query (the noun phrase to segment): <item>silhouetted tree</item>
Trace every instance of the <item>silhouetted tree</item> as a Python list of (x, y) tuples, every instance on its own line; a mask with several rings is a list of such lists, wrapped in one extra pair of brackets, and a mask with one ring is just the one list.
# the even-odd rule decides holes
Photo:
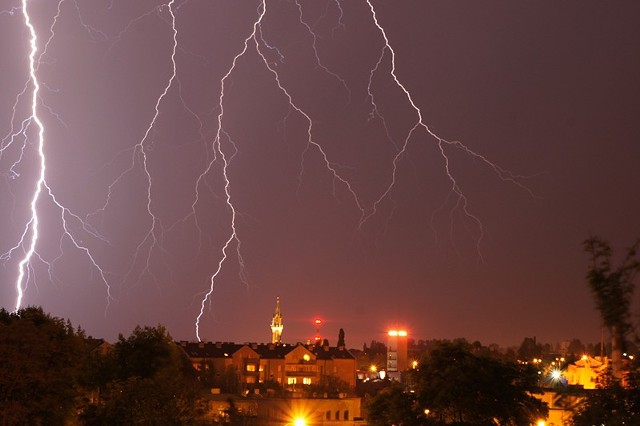
[(326, 392), (330, 394), (343, 393), (353, 393), (354, 389), (351, 388), (347, 382), (343, 380), (336, 376), (330, 375), (325, 375), (321, 377), (318, 383), (313, 384), (308, 386), (309, 392), (313, 394), (314, 393), (317, 395), (321, 395)]
[(596, 237), (592, 237), (583, 242), (584, 249), (591, 255), (591, 262), (587, 276), (590, 288), (594, 296), (597, 308), (601, 315), (604, 326), (609, 330), (611, 336), (613, 373), (614, 377), (621, 378), (622, 356), (624, 349), (625, 337), (631, 329), (631, 318), (630, 309), (634, 287), (634, 279), (640, 268), (640, 258), (638, 257), (639, 239), (628, 250), (620, 266), (614, 269), (611, 263), (611, 259), (613, 252), (608, 242)]
[(585, 345), (578, 339), (574, 338), (570, 342), (567, 349), (568, 354), (573, 355), (580, 355), (585, 353), (586, 349)]
[(164, 424), (169, 425), (198, 424), (203, 413), (203, 407), (199, 397), (202, 386), (196, 379), (195, 373), (184, 352), (176, 345), (163, 326), (153, 327), (136, 327), (130, 336), (126, 339), (121, 335), (112, 352), (105, 356), (111, 360), (102, 364), (99, 368), (107, 368), (100, 375), (107, 378), (106, 383), (101, 390), (101, 399), (85, 408), (83, 419), (87, 424), (98, 425), (127, 424)]
[(626, 386), (614, 377), (610, 370), (598, 377), (597, 388), (588, 392), (577, 408), (571, 419), (572, 425), (576, 426), (609, 425), (640, 425), (640, 378), (638, 372), (638, 365), (631, 367)]
[(537, 358), (541, 357), (542, 353), (542, 346), (536, 342), (536, 338), (525, 337), (518, 350), (518, 358), (523, 361), (526, 360), (530, 361), (533, 358)]
[(418, 418), (419, 414), (416, 410), (415, 399), (414, 394), (405, 391), (399, 383), (395, 382), (389, 387), (379, 392), (376, 396), (372, 397), (365, 402), (368, 409), (367, 424), (375, 426), (386, 426), (390, 425), (407, 426), (418, 425)]
[(11, 313), (0, 309), (0, 424), (5, 425), (22, 425), (33, 424), (60, 425), (65, 424), (75, 416), (75, 410), (81, 394), (80, 384), (81, 366), (86, 355), (82, 330), (73, 330), (71, 323), (51, 316), (38, 307), (27, 307)]
[(538, 391), (537, 380), (537, 372), (529, 366), (473, 354), (470, 345), (459, 342), (441, 344), (430, 352), (419, 364), (419, 368), (412, 371), (416, 397), (419, 408), (430, 410), (430, 415), (444, 424), (452, 423), (475, 425), (487, 424), (514, 425), (533, 424), (535, 420), (546, 417), (548, 410), (547, 405), (531, 395)]

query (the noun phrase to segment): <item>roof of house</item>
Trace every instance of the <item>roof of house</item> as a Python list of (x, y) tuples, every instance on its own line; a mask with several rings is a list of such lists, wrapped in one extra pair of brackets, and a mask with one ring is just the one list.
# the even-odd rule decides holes
[(175, 343), (185, 351), (190, 358), (223, 358), (232, 357), (234, 353), (246, 346), (258, 354), (260, 358), (267, 359), (282, 359), (293, 350), (299, 347), (303, 347), (317, 357), (315, 358), (321, 360), (342, 359), (355, 359), (353, 355), (344, 347), (334, 347), (314, 345), (292, 344), (273, 343), (265, 344), (250, 343), (240, 344), (229, 342), (192, 342), (183, 341)]

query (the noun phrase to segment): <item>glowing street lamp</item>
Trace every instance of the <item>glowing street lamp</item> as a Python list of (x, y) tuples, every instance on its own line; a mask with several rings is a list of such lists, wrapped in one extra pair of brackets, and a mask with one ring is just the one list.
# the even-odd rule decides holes
[(559, 381), (562, 377), (562, 371), (559, 369), (553, 369), (550, 374), (551, 378), (555, 381)]

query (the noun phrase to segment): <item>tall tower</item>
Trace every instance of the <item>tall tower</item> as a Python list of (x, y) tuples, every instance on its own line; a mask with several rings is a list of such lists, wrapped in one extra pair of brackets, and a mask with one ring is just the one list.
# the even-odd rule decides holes
[(278, 296), (276, 299), (276, 306), (275, 310), (270, 327), (272, 332), (272, 343), (281, 343), (281, 337), (283, 329), (283, 319), (280, 310), (280, 301)]
[(387, 374), (392, 378), (399, 378), (400, 373), (404, 372), (408, 367), (408, 345), (407, 338), (408, 334), (406, 330), (390, 330), (388, 333), (387, 367)]

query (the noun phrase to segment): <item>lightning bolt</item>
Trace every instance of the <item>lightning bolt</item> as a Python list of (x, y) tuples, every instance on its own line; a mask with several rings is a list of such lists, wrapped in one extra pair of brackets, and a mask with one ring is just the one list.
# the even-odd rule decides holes
[[(29, 132), (31, 127), (35, 127), (36, 141), (37, 172), (29, 205), (29, 217), (25, 224), (16, 244), (0, 256), (0, 260), (6, 263), (18, 252), (23, 252), (17, 265), (18, 273), (15, 285), (16, 295), (15, 310), (20, 309), (26, 288), (31, 278), (33, 261), (36, 257), (48, 266), (49, 276), (53, 281), (53, 261), (47, 261), (36, 251), (39, 238), (40, 222), (38, 207), (44, 193), (59, 210), (63, 230), (60, 243), (62, 247), (62, 239), (66, 237), (77, 249), (85, 253), (92, 265), (97, 269), (102, 280), (106, 287), (107, 303), (112, 299), (110, 288), (105, 273), (99, 266), (92, 254), (71, 230), (70, 220), (79, 223), (82, 230), (95, 238), (106, 241), (103, 237), (77, 215), (60, 203), (46, 180), (45, 131), (45, 127), (39, 113), (41, 83), (36, 73), (54, 33), (53, 29), (57, 21), (62, 1), (58, 2), (58, 10), (50, 29), (51, 34), (40, 54), (38, 50), (38, 37), (29, 12), (29, 0), (22, 0), (20, 8), (29, 37), (28, 78), (24, 88), (16, 97), (11, 120), (12, 126), (16, 116), (21, 97), (26, 93), (30, 92), (29, 116), (21, 121), (20, 129), (16, 132), (12, 130), (9, 136), (4, 138), (0, 150), (0, 158), (21, 136), (22, 144), (18, 157), (12, 164), (9, 170), (11, 179), (18, 179), (22, 175), (16, 170), (25, 157), (28, 147)], [(13, 9), (9, 12), (13, 14), (18, 9)]]
[[(452, 147), (464, 152), (492, 169), (499, 179), (516, 185), (528, 193), (531, 197), (535, 197), (532, 191), (520, 181), (529, 177), (515, 174), (501, 167), (484, 156), (474, 151), (460, 141), (450, 141), (438, 135), (425, 123), (421, 109), (417, 106), (409, 89), (401, 82), (396, 73), (396, 55), (384, 28), (379, 22), (375, 8), (370, 0), (366, 0), (374, 23), (384, 40), (384, 45), (378, 60), (371, 72), (367, 90), (372, 107), (370, 117), (376, 117), (382, 120), (387, 137), (393, 142), (385, 119), (378, 109), (372, 89), (374, 75), (379, 71), (382, 62), (387, 54), (390, 56), (391, 68), (389, 73), (394, 83), (404, 94), (416, 116), (416, 120), (408, 132), (392, 161), (392, 169), (388, 186), (373, 203), (370, 211), (362, 216), (358, 225), (359, 230), (373, 216), (377, 213), (379, 205), (386, 199), (396, 185), (399, 162), (406, 155), (409, 144), (419, 130), (423, 131), (436, 142), (443, 164), (444, 170), (450, 185), (449, 195), (442, 205), (441, 209), (447, 205), (450, 198), (454, 198), (454, 206), (451, 210), (451, 216), (456, 209), (461, 209), (464, 215), (477, 225), (478, 235), (475, 239), (478, 256), (482, 260), (480, 245), (484, 235), (484, 228), (479, 218), (471, 211), (467, 198), (450, 168), (450, 160), (445, 148)], [(450, 221), (453, 225), (453, 217)]]
[[(135, 168), (136, 160), (139, 160), (147, 181), (146, 196), (146, 210), (151, 220), (151, 224), (146, 234), (135, 250), (134, 258), (131, 267), (124, 277), (125, 282), (132, 272), (141, 250), (145, 245), (149, 245), (145, 257), (145, 267), (144, 271), (150, 274), (153, 279), (157, 282), (156, 276), (152, 273), (150, 265), (153, 250), (158, 246), (163, 253), (162, 240), (162, 225), (159, 219), (154, 213), (152, 209), (152, 178), (148, 164), (148, 156), (147, 147), (150, 135), (157, 121), (160, 114), (160, 105), (172, 86), (177, 74), (176, 53), (178, 43), (177, 39), (178, 33), (176, 26), (176, 17), (173, 8), (175, 0), (171, 0), (165, 5), (158, 6), (159, 11), (166, 7), (170, 16), (170, 24), (172, 35), (172, 46), (170, 59), (172, 68), (170, 76), (162, 92), (158, 97), (155, 104), (153, 117), (148, 125), (140, 142), (135, 145), (131, 159), (130, 167), (117, 178), (113, 185), (117, 184), (124, 176)], [(140, 281), (142, 272), (137, 280)]]
[[(105, 167), (110, 167), (121, 157), (127, 163), (113, 175), (98, 208), (83, 216), (69, 209), (47, 182), (45, 126), (41, 117), (44, 112), (64, 125), (64, 120), (43, 102), (41, 90), (50, 90), (38, 77), (38, 70), (55, 35), (55, 30), (64, 0), (60, 0), (45, 43), (40, 42), (29, 12), (30, 0), (21, 0), (21, 6), (0, 13), (11, 15), (21, 12), (29, 38), (28, 74), (23, 90), (16, 95), (10, 131), (0, 144), (0, 157), (14, 153), (7, 175), (9, 180), (23, 179), (21, 166), (31, 153), (30, 139), (34, 139), (38, 171), (29, 191), (29, 213), (16, 241), (0, 258), (5, 264), (18, 256), (15, 310), (22, 305), (25, 290), (34, 277), (33, 262), (37, 260), (47, 265), (51, 281), (55, 279), (54, 264), (62, 255), (62, 240), (68, 241), (87, 258), (105, 287), (108, 307), (113, 298), (108, 276), (82, 237), (104, 244), (111, 242), (99, 232), (95, 223), (111, 206), (116, 192), (133, 172), (141, 172), (144, 182), (145, 226), (122, 276), (121, 286), (131, 281), (138, 283), (146, 276), (158, 285), (160, 280), (152, 265), (156, 255), (163, 259), (168, 254), (164, 247), (165, 234), (190, 220), (199, 233), (201, 246), (203, 231), (197, 209), (207, 193), (216, 196), (209, 182), (213, 174), (222, 184), (221, 200), (225, 211), (225, 230), (203, 289), (194, 326), (197, 340), (201, 340), (201, 327), (207, 304), (211, 304), (216, 284), (230, 257), (238, 261), (240, 281), (248, 286), (248, 278), (242, 253), (238, 222), (240, 213), (234, 201), (233, 181), (229, 168), (239, 151), (230, 132), (226, 128), (229, 90), (240, 59), (252, 53), (270, 77), (288, 106), (283, 121), (294, 115), (304, 123), (297, 180), (299, 192), (306, 172), (305, 166), (314, 155), (332, 181), (334, 198), (339, 190), (348, 197), (358, 213), (354, 231), (362, 232), (371, 219), (380, 213), (382, 204), (389, 201), (398, 181), (399, 170), (411, 144), (426, 140), (435, 144), (448, 185), (448, 194), (437, 212), (448, 207), (452, 227), (455, 213), (460, 213), (472, 223), (478, 256), (482, 258), (480, 248), (485, 231), (480, 219), (474, 212), (450, 164), (450, 152), (460, 151), (492, 170), (500, 180), (509, 182), (534, 195), (522, 182), (527, 176), (517, 175), (501, 167), (459, 141), (445, 139), (434, 132), (423, 117), (423, 113), (412, 92), (399, 78), (396, 71), (396, 53), (371, 0), (362, 3), (382, 40), (380, 52), (368, 74), (366, 106), (370, 119), (379, 121), (392, 148), (384, 183), (372, 197), (367, 198), (345, 171), (349, 166), (332, 157), (326, 143), (319, 138), (313, 113), (286, 83), (281, 70), (286, 55), (269, 38), (263, 27), (271, 2), (260, 0), (242, 42), (219, 81), (219, 94), (212, 109), (212, 119), (215, 130), (207, 141), (203, 120), (183, 99), (177, 58), (179, 34), (176, 12), (189, 2), (172, 0), (155, 6), (129, 22), (113, 37), (83, 20), (77, 0), (72, 0), (72, 9), (77, 14), (79, 23), (93, 42), (109, 42), (112, 49), (141, 20), (154, 14), (165, 22), (171, 34), (171, 49), (166, 61), (170, 64), (168, 74), (148, 111), (151, 117), (127, 149), (118, 152)], [(198, 122), (200, 139), (206, 143), (206, 156), (195, 178), (187, 215), (165, 228), (154, 197), (157, 189), (151, 164), (155, 130), (161, 117), (163, 105), (174, 91), (184, 108)], [(412, 123), (406, 132), (395, 139), (376, 97), (375, 78), (384, 74), (405, 98), (410, 108)], [(352, 102), (352, 93), (346, 79), (323, 62), (315, 23), (304, 14), (303, 2), (295, 0), (290, 4), (296, 11), (297, 26), (306, 32), (305, 41), (316, 70), (330, 76), (344, 91), (347, 105)], [(62, 227), (59, 256), (49, 260), (38, 252), (41, 208), (47, 202), (59, 212), (57, 219)], [(322, 20), (330, 10), (339, 16), (330, 34), (346, 29), (343, 5), (340, 0), (327, 1)], [(19, 108), (24, 98), (29, 98), (29, 111), (24, 119)], [(107, 11), (114, 6), (110, 1)]]

